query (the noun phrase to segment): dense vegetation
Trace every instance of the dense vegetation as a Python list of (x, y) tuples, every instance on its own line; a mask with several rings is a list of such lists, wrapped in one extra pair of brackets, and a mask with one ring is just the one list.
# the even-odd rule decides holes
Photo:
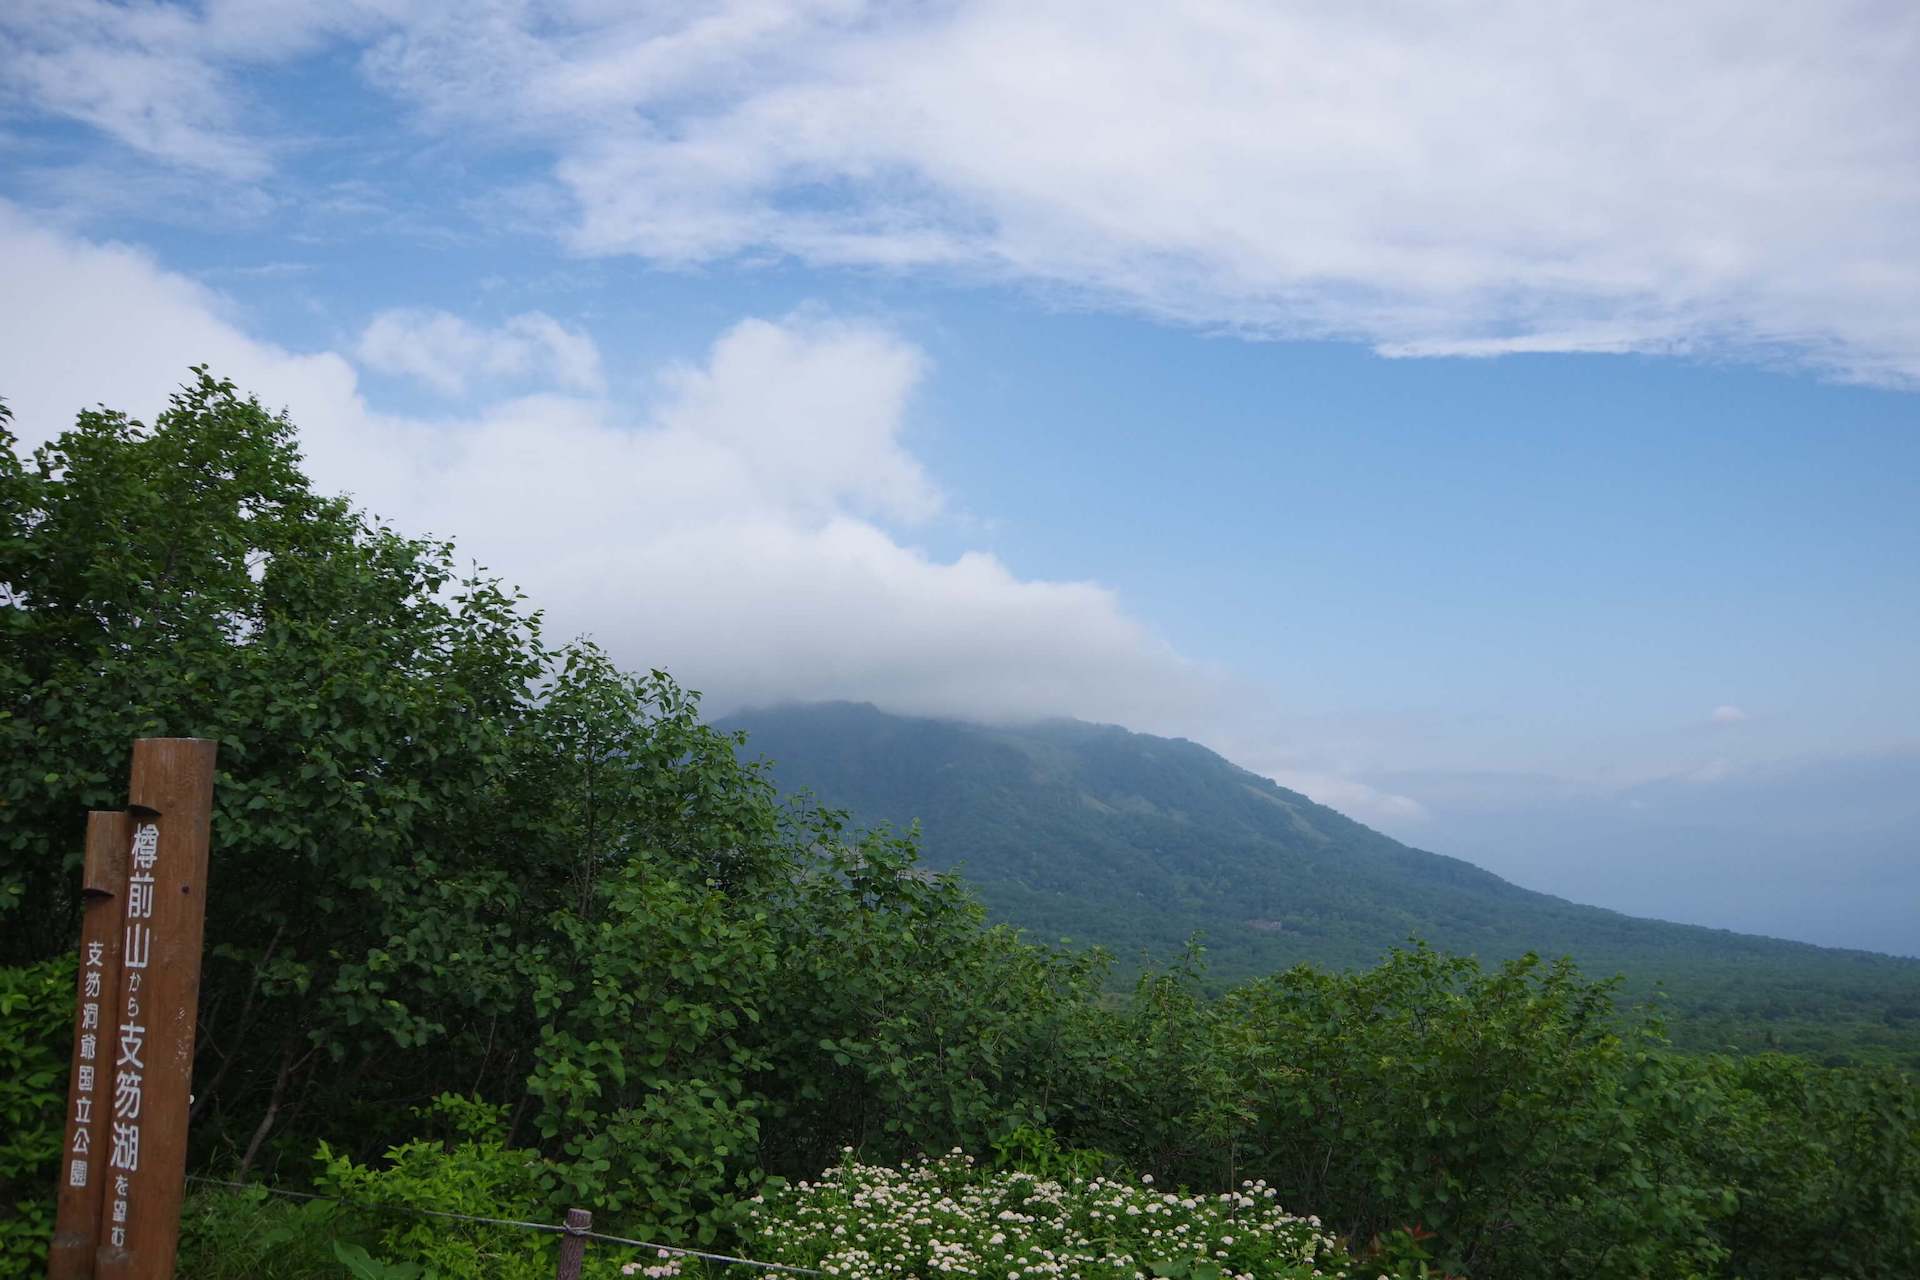
[(776, 782), (872, 822), (923, 826), (923, 855), (931, 867), (960, 869), (996, 918), (1039, 935), (1107, 946), (1126, 964), (1142, 954), (1161, 964), (1204, 931), (1214, 980), (1221, 985), (1301, 963), (1360, 969), (1414, 935), (1453, 952), (1499, 961), (1525, 954), (1574, 955), (1589, 972), (1625, 975), (1633, 999), (1664, 995), (1676, 1041), (1693, 1049), (1788, 1050), (1836, 1065), (1872, 1060), (1920, 1070), (1920, 962), (1635, 918), (1525, 890), (1459, 860), (1411, 849), (1193, 744), (1067, 720), (1010, 729), (890, 715), (865, 705), (827, 704), (742, 712), (722, 724), (750, 732), (749, 751), (770, 757)]
[[(1292, 1213), (1315, 1213), (1378, 1271), (1411, 1276), (1428, 1264), (1479, 1277), (1920, 1275), (1920, 1099), (1910, 1078), (1886, 1068), (1827, 1069), (1790, 1056), (1681, 1056), (1571, 966), (1521, 958), (1495, 968), (1415, 947), (1355, 974), (1299, 966), (1211, 995), (1195, 957), (1145, 973), (1127, 998), (1113, 999), (1101, 954), (1033, 945), (985, 916), (959, 881), (920, 869), (912, 842), (880, 833), (851, 838), (836, 813), (790, 804), (665, 674), (626, 675), (589, 645), (548, 646), (535, 615), (495, 582), (457, 575), (450, 546), (404, 539), (307, 486), (287, 423), (202, 374), (150, 428), (102, 410), (26, 460), (0, 442), (0, 969), (0, 1271), (27, 1275), (44, 1238), (63, 1083), (82, 815), (121, 802), (129, 739), (150, 733), (214, 736), (222, 745), (191, 1161), (200, 1171), (349, 1193), (355, 1200), (527, 1217), (579, 1204), (627, 1234), (802, 1249), (811, 1198), (779, 1189), (856, 1156), (864, 1169), (960, 1148), (1045, 1177), (1090, 1211), (1104, 1205), (1090, 1178), (1216, 1195), (1258, 1180)], [(539, 1275), (546, 1244), (472, 1229), (204, 1192), (188, 1206), (182, 1272), (193, 1276)], [(1210, 1261), (1142, 1258), (1156, 1273), (1206, 1277)]]

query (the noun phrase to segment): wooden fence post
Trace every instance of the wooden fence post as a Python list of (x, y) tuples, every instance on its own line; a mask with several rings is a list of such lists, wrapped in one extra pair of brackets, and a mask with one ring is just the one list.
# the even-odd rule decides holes
[(66, 1128), (58, 1177), (56, 1222), (48, 1257), (48, 1280), (92, 1280), (103, 1206), (109, 1127), (112, 1025), (104, 1015), (116, 1011), (120, 988), (120, 963), (131, 819), (127, 813), (94, 811), (88, 814), (82, 881), (82, 918)]
[(565, 1214), (565, 1233), (560, 1237), (555, 1280), (579, 1280), (583, 1265), (583, 1257), (587, 1244), (586, 1232), (591, 1229), (592, 1221), (590, 1212), (583, 1209), (571, 1208)]
[(169, 1280), (173, 1273), (184, 1188), (186, 1141), (202, 958), (211, 804), (217, 743), (207, 739), (137, 739), (130, 788), (131, 826), (119, 997), (107, 1021), (113, 1078), (107, 1113), (103, 1238), (96, 1256), (96, 1280)]

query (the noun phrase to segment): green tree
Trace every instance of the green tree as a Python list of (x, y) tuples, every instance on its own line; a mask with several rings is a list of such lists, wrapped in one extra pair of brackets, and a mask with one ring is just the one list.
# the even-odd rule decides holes
[[(23, 466), (8, 443), (0, 470), (0, 576), (12, 597), (0, 643), (0, 791), (7, 818), (0, 839), (1, 948), (12, 961), (55, 953), (70, 938), (83, 814), (123, 803), (129, 741), (139, 735), (205, 736), (221, 742), (197, 1104), (207, 1137), (244, 1158), (291, 1108), (335, 1109), (389, 1059), (347, 1050), (375, 1030), (402, 1047), (476, 1037), (510, 1002), (514, 920), (541, 911), (542, 867), (515, 868), (526, 852), (513, 770), (546, 661), (534, 618), (493, 581), (455, 577), (449, 546), (404, 538), (312, 488), (301, 471), (291, 424), (201, 370), (150, 428), (111, 410), (89, 411)], [(392, 983), (392, 969), (429, 948), (438, 958)]]

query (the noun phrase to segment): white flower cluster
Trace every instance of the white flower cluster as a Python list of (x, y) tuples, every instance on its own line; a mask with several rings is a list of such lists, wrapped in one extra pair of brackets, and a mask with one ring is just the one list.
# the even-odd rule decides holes
[(630, 1262), (621, 1267), (621, 1276), (642, 1276), (652, 1280), (674, 1280), (682, 1274), (681, 1270), (683, 1257), (662, 1249), (658, 1251), (659, 1263), (649, 1264), (642, 1262)]
[(1346, 1276), (1347, 1255), (1316, 1219), (1287, 1215), (1263, 1182), (1244, 1183), (1238, 1192), (1202, 1196), (1165, 1193), (1141, 1182), (1102, 1178), (1056, 1182), (1017, 1172), (986, 1173), (960, 1150), (899, 1169), (857, 1163), (849, 1149), (842, 1167), (750, 1204), (749, 1233), (763, 1258), (816, 1268), (842, 1280), (934, 1280), (942, 1276), (986, 1280), (1152, 1280), (1170, 1270), (1197, 1280), (1285, 1280)]

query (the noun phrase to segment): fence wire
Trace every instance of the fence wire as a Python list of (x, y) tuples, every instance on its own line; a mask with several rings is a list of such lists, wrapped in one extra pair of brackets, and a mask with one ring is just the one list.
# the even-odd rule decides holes
[(494, 1226), (518, 1228), (565, 1236), (578, 1236), (607, 1243), (655, 1251), (662, 1255), (690, 1257), (729, 1266), (743, 1266), (771, 1272), (816, 1276), (825, 1274), (817, 1269), (800, 1267), (633, 1239), (565, 1225), (489, 1217), (392, 1204), (357, 1201), (269, 1186), (263, 1183), (245, 1183), (188, 1174), (186, 1180), (205, 1185), (241, 1190), (255, 1190), (284, 1197), (312, 1201), (323, 1201), (375, 1212), (394, 1212)]

